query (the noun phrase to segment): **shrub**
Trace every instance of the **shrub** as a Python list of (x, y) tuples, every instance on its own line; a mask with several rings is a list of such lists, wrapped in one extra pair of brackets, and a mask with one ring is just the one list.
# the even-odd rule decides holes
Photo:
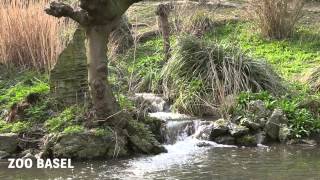
[(0, 62), (9, 65), (15, 65), (21, 67), (26, 67), (40, 69), (49, 69), (56, 61), (58, 54), (63, 49), (63, 43), (59, 37), (60, 31), (62, 29), (68, 29), (70, 23), (62, 19), (58, 20), (45, 14), (43, 9), (49, 0), (31, 0), (27, 1), (23, 0), (12, 0), (8, 1), (0, 1)]
[(189, 33), (194, 35), (200, 37), (202, 36), (212, 28), (214, 23), (213, 22), (213, 21), (209, 16), (207, 12), (203, 10), (198, 10), (190, 16), (185, 18), (186, 19), (183, 24), (183, 32)]
[(207, 107), (211, 108), (215, 107), (219, 107), (232, 96), (237, 94), (242, 91), (252, 91), (256, 92), (262, 90), (266, 90), (277, 95), (285, 90), (280, 78), (266, 62), (254, 60), (244, 55), (238, 50), (221, 46), (212, 42), (208, 43), (190, 36), (186, 36), (179, 39), (174, 49), (172, 57), (163, 69), (164, 87), (166, 96), (176, 99), (174, 106), (180, 110), (193, 114), (202, 115)]
[(304, 5), (304, 0), (250, 0), (250, 14), (253, 18), (257, 24), (260, 29), (262, 34), (268, 38), (279, 39), (283, 39), (289, 37), (293, 34), (295, 25), (300, 18), (302, 13), (302, 9)]

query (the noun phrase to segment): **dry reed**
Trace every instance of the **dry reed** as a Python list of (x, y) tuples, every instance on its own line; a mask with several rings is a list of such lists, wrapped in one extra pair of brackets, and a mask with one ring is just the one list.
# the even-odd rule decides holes
[(262, 34), (268, 38), (277, 39), (283, 39), (289, 37), (293, 34), (295, 26), (298, 21), (301, 17), (302, 13), (302, 9), (304, 5), (304, 0), (250, 0), (250, 15), (256, 22), (260, 29)]
[(63, 19), (58, 20), (44, 13), (43, 9), (47, 4), (49, 0), (11, 0), (9, 1), (0, 1), (0, 63), (10, 66), (13, 65), (22, 68), (30, 68), (38, 70), (49, 70), (55, 63), (59, 54), (63, 47), (64, 43), (61, 37), (62, 31), (68, 29), (71, 24)]

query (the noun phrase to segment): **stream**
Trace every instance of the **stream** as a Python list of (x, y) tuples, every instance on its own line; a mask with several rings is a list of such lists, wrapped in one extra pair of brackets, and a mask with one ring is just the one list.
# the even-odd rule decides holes
[(290, 146), (277, 145), (269, 147), (261, 145), (262, 146), (251, 148), (243, 148), (239, 147), (222, 145), (204, 140), (199, 139), (206, 139), (206, 134), (199, 134), (209, 125), (205, 121), (180, 114), (168, 112), (156, 112), (149, 115), (166, 121), (166, 141), (165, 146), (168, 152), (154, 156), (142, 156), (126, 159), (102, 161), (73, 162), (75, 169), (7, 169), (8, 163), (5, 161), (0, 163), (0, 180), (10, 180), (21, 179), (25, 180), (34, 179), (50, 179), (55, 180), (70, 179), (82, 179), (86, 180), (99, 179), (193, 179), (233, 179), (237, 180), (242, 179), (265, 179), (276, 180), (280, 179), (297, 180), (309, 180), (320, 179), (320, 147), (314, 147)]

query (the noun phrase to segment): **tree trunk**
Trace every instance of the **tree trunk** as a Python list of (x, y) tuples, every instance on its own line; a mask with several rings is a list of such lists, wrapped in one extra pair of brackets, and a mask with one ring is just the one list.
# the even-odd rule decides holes
[(158, 15), (159, 30), (160, 30), (163, 37), (164, 42), (164, 46), (165, 60), (167, 60), (169, 59), (171, 55), (170, 50), (171, 52), (170, 43), (170, 27), (168, 19), (168, 17), (170, 10), (170, 5), (168, 4), (161, 4), (157, 7), (156, 14), (157, 15)]
[(112, 92), (111, 86), (108, 81), (108, 70), (107, 66), (108, 62), (106, 53), (107, 51), (108, 38), (112, 30), (112, 28), (105, 25), (103, 26), (95, 26), (87, 28), (87, 48), (88, 70), (88, 79), (90, 91), (91, 96), (94, 107), (96, 114), (99, 118), (106, 118), (114, 115), (115, 114), (120, 112), (120, 107), (115, 98)]

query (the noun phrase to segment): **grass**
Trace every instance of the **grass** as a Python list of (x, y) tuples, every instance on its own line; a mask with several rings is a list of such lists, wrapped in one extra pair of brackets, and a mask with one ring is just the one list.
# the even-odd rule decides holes
[(0, 108), (4, 109), (9, 108), (12, 104), (20, 102), (25, 99), (26, 96), (32, 93), (48, 94), (49, 90), (49, 86), (47, 83), (47, 79), (46, 75), (42, 75), (38, 73), (30, 71), (24, 71), (17, 75), (19, 77), (11, 77), (12, 80), (0, 80)]
[(218, 27), (216, 31), (212, 32), (207, 35), (207, 39), (216, 39), (222, 43), (231, 43), (237, 45), (245, 52), (257, 58), (263, 58), (273, 65), (278, 72), (287, 80), (295, 81), (297, 77), (304, 74), (317, 64), (319, 63), (320, 59), (319, 46), (320, 48), (320, 37), (318, 33), (319, 30), (305, 27), (300, 27), (292, 38), (284, 40), (265, 40), (259, 33), (254, 31), (255, 27), (252, 23), (236, 23)]
[(232, 46), (225, 47), (213, 42), (207, 42), (196, 38), (192, 36), (184, 36), (179, 38), (178, 42), (173, 48), (173, 52), (172, 57), (165, 66), (162, 72), (167, 95), (171, 98), (176, 99), (174, 106), (181, 111), (190, 113), (196, 115), (203, 115), (203, 112), (206, 107), (219, 107), (225, 102), (227, 97), (231, 95), (235, 95), (242, 91), (252, 91), (267, 90), (276, 95), (281, 94), (285, 89), (278, 75), (274, 72), (270, 66), (263, 61), (257, 60), (251, 58)]

